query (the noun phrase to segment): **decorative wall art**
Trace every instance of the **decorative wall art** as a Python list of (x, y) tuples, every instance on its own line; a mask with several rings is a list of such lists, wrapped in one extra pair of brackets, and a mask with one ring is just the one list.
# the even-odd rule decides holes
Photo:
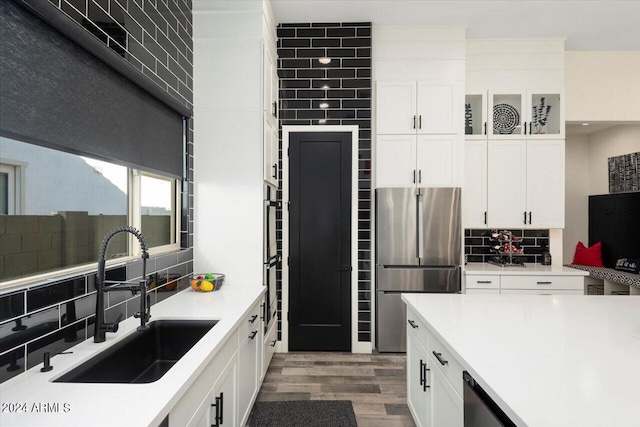
[(532, 114), (534, 129), (534, 134), (545, 134), (545, 128), (548, 122), (548, 119), (551, 108), (551, 105), (545, 105), (545, 97), (540, 97), (540, 104), (536, 107), (535, 105), (532, 109)]
[(608, 158), (609, 189), (609, 193), (632, 192), (640, 191), (640, 152)]
[(471, 104), (466, 102), (465, 107), (465, 135), (469, 135), (473, 134), (472, 115), (472, 111)]
[(493, 123), (494, 133), (505, 134), (512, 134), (515, 129), (520, 123), (520, 119), (519, 114), (516, 108), (508, 104), (503, 103), (494, 105), (493, 114)]

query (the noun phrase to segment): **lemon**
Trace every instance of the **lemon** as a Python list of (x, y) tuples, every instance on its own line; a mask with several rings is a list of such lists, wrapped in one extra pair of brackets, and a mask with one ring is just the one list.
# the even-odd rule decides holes
[(206, 292), (208, 292), (213, 291), (214, 287), (213, 283), (212, 283), (208, 281), (203, 281), (200, 285), (200, 290)]

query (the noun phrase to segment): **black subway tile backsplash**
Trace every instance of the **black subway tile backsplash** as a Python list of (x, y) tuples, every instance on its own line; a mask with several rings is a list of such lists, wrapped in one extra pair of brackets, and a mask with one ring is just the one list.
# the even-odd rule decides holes
[(27, 312), (35, 311), (42, 308), (86, 294), (86, 281), (84, 276), (68, 280), (50, 285), (41, 286), (27, 291)]
[[(511, 233), (519, 240), (515, 243), (523, 250), (523, 254), (514, 254), (520, 261), (531, 263), (540, 263), (542, 259), (541, 254), (547, 250), (549, 245), (549, 230), (510, 229)], [(490, 251), (491, 230), (483, 229), (465, 229), (465, 255), (467, 255), (467, 262), (486, 262), (496, 254)], [(522, 237), (523, 235), (528, 237)]]
[(34, 340), (41, 336), (59, 329), (59, 310), (58, 305), (50, 308), (37, 312), (0, 324), (0, 353)]
[[(279, 75), (282, 79), (280, 89), (280, 125), (356, 125), (360, 126), (358, 148), (360, 161), (368, 171), (359, 171), (359, 196), (358, 272), (359, 276), (358, 291), (358, 337), (360, 341), (371, 341), (371, 298), (370, 251), (371, 225), (370, 213), (371, 205), (371, 176), (369, 171), (371, 166), (371, 63), (370, 56), (371, 40), (370, 23), (318, 23), (314, 24), (282, 24), (278, 26), (279, 60)], [(280, 210), (276, 213), (278, 249), (282, 249), (281, 214)], [(276, 273), (277, 279), (276, 288), (280, 290), (282, 273), (280, 266)], [(325, 56), (331, 58), (330, 64), (321, 64), (318, 59)], [(282, 199), (282, 192), (278, 191), (278, 200)], [(278, 310), (281, 310), (281, 301), (278, 301)], [(311, 81), (311, 89), (306, 85)]]
[(21, 346), (4, 353), (0, 353), (0, 383), (8, 380), (23, 372), (26, 370), (25, 363), (25, 346)]
[(0, 295), (0, 322), (5, 320), (23, 315), (25, 312), (25, 292), (15, 292), (10, 294)]

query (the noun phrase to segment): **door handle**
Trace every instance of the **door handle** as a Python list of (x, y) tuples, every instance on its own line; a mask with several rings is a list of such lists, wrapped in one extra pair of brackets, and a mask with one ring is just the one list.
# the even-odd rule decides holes
[(423, 386), (425, 381), (424, 374), (425, 373), (423, 367), (424, 364), (422, 359), (420, 359), (420, 380), (419, 385)]
[(272, 104), (273, 111), (272, 112), (273, 117), (277, 117), (277, 101), (274, 101)]
[(433, 354), (436, 358), (443, 366), (448, 364), (448, 361), (442, 358), (441, 355), (442, 357), (441, 353), (435, 352), (437, 351), (432, 351)]
[(531, 226), (532, 220), (532, 214), (530, 210), (529, 215), (529, 223)]
[(337, 271), (352, 271), (352, 266), (348, 265), (350, 266), (341, 266), (337, 268)]
[(484, 135), (487, 135), (487, 122), (484, 122)]
[(421, 170), (419, 170), (418, 173), (418, 183), (421, 183)]
[(250, 334), (248, 338), (252, 340), (255, 339), (256, 336), (258, 332), (257, 330), (254, 330), (251, 335)]
[(524, 221), (523, 221), (526, 226), (527, 223), (527, 213), (525, 210), (523, 214)]
[(524, 132), (524, 135), (528, 134), (527, 133), (527, 122), (524, 122), (523, 128)]
[(258, 316), (257, 314), (255, 315), (253, 315), (249, 320), (250, 323), (254, 323)]
[(542, 285), (550, 285), (553, 283), (550, 281), (537, 281), (537, 284)]
[(485, 211), (484, 214), (484, 223), (486, 226), (487, 222), (487, 211)]
[(416, 129), (416, 115), (414, 115), (413, 118), (413, 129)]
[(529, 122), (529, 133), (531, 136), (532, 132), (532, 122)]
[(416, 181), (416, 170), (413, 170), (413, 182), (415, 185)]
[(431, 387), (429, 386), (431, 385), (427, 384), (427, 376), (430, 371), (429, 367), (428, 369), (426, 362), (423, 366), (424, 375), (423, 390), (425, 392), (428, 390), (426, 389)]
[(417, 254), (418, 258), (423, 258), (423, 245), (422, 241), (423, 235), (423, 220), (424, 216), (423, 211), (423, 198), (422, 194), (417, 195), (418, 211), (418, 225), (417, 248)]
[(419, 115), (419, 129), (421, 129), (422, 117), (423, 116)]
[(408, 320), (409, 325), (414, 329), (416, 329), (420, 327), (412, 320)]
[(277, 179), (277, 163), (275, 163), (275, 165), (274, 163), (272, 167), (273, 169), (273, 173), (272, 177), (275, 179)]

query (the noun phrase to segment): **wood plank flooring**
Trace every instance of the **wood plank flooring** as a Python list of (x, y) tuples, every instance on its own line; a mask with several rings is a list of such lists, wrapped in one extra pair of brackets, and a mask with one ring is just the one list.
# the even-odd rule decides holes
[(332, 352), (292, 352), (288, 353), (275, 354), (257, 398), (258, 401), (313, 400), (351, 400), (359, 427), (411, 427), (415, 426), (406, 403), (406, 355), (369, 354), (359, 354)]

